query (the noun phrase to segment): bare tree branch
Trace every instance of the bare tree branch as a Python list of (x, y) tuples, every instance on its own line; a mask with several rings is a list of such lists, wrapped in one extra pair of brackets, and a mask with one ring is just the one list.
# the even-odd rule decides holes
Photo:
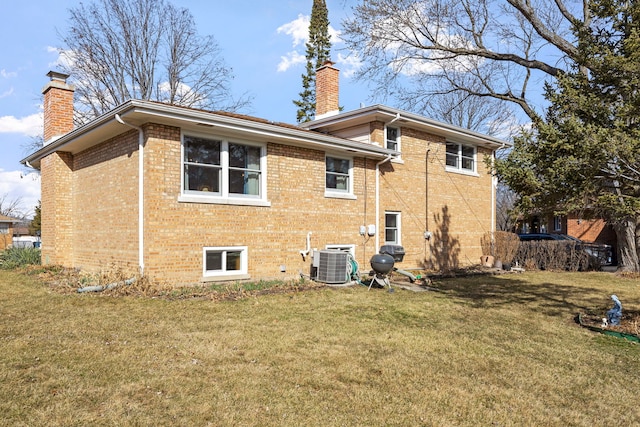
[(61, 37), (67, 48), (61, 51), (68, 61), (62, 70), (70, 74), (76, 88), (77, 120), (79, 124), (99, 115), (130, 99), (155, 100), (194, 108), (238, 110), (247, 106), (251, 101), (245, 96), (236, 100), (231, 96), (230, 85), (233, 78), (232, 71), (224, 62), (220, 54), (220, 49), (212, 35), (203, 37), (198, 35), (193, 17), (186, 8), (177, 8), (163, 0), (97, 0), (70, 9), (70, 25), (66, 34)]
[[(584, 3), (566, 3), (561, 0), (424, 0), (362, 0), (354, 9), (353, 16), (345, 21), (343, 37), (349, 49), (364, 61), (356, 78), (371, 83), (375, 88), (374, 97), (383, 95), (410, 99), (429, 89), (425, 81), (432, 82), (444, 79), (457, 91), (465, 91), (470, 95), (498, 100), (517, 105), (530, 119), (537, 119), (539, 114), (530, 98), (531, 82), (559, 76), (580, 59), (572, 28), (589, 24), (590, 18)], [(460, 84), (459, 78), (464, 72), (474, 78)]]

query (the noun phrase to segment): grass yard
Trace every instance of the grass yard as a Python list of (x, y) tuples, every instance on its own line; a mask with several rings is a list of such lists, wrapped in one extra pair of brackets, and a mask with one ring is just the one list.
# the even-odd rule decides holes
[(8, 426), (492, 426), (547, 426), (640, 425), (640, 345), (592, 332), (573, 322), (578, 311), (606, 311), (611, 305), (610, 294), (617, 293), (625, 309), (640, 310), (640, 281), (604, 273), (558, 273), (544, 272), (449, 279), (433, 282), (440, 291), (414, 292), (397, 289), (394, 293), (361, 287), (287, 292), (222, 302), (201, 298), (177, 299), (58, 293), (23, 273), (0, 271), (0, 424)]

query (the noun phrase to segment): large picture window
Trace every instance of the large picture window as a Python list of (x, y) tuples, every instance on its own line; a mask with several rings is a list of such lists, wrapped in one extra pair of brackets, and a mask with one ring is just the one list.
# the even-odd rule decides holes
[(446, 163), (447, 169), (452, 170), (471, 172), (476, 172), (476, 147), (454, 143), (446, 143)]
[(266, 150), (264, 146), (232, 141), (188, 135), (183, 135), (183, 194), (194, 196), (205, 196), (224, 199), (232, 198), (265, 199), (264, 171), (266, 167)]

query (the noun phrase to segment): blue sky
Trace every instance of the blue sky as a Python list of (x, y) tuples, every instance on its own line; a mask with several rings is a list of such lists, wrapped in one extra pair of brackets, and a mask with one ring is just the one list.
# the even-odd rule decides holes
[[(294, 0), (271, 2), (248, 0), (219, 1), (173, 0), (173, 5), (188, 8), (196, 20), (198, 30), (201, 35), (213, 35), (219, 43), (222, 55), (235, 74), (232, 89), (236, 96), (245, 93), (253, 97), (252, 107), (244, 113), (275, 121), (295, 123), (296, 110), (292, 102), (301, 90), (301, 75), (305, 69), (304, 56), (308, 22), (313, 0)], [(9, 200), (21, 198), (23, 210), (32, 211), (40, 196), (40, 183), (38, 174), (24, 167), (18, 162), (28, 154), (24, 147), (42, 131), (42, 102), (41, 91), (48, 79), (45, 73), (55, 69), (58, 56), (55, 48), (61, 46), (59, 34), (66, 32), (69, 8), (79, 5), (80, 1), (60, 0), (55, 1), (31, 0), (23, 2), (9, 2), (2, 7), (5, 18), (0, 28), (0, 197)], [(342, 19), (350, 13), (351, 0), (327, 0), (333, 45), (332, 57), (341, 71), (340, 103), (347, 110), (355, 109), (362, 103), (370, 105), (369, 92), (364, 84), (354, 82), (350, 76), (355, 66), (342, 49), (338, 34)]]

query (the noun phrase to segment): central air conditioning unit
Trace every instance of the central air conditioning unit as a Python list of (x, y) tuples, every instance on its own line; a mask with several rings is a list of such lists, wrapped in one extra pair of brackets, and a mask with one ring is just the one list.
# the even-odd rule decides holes
[(329, 284), (342, 284), (348, 282), (348, 252), (337, 250), (321, 250), (313, 252), (313, 262), (311, 268), (312, 273), (311, 276), (313, 280)]

